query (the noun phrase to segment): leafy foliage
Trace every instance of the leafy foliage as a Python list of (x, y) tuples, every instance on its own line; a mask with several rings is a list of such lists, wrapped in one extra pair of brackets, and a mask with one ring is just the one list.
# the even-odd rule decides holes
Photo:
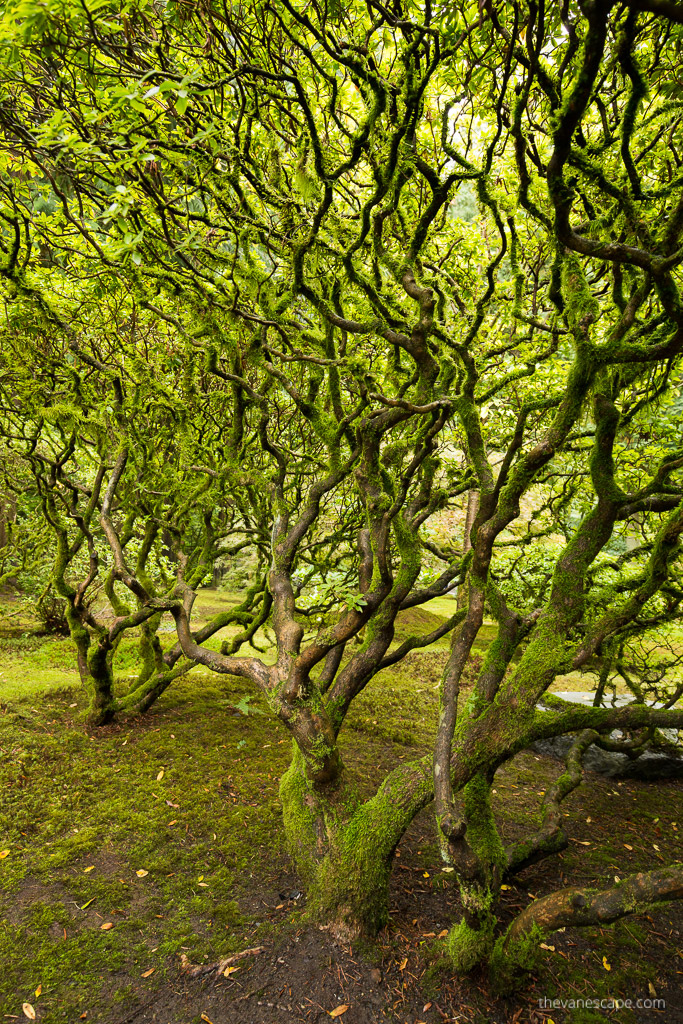
[[(253, 681), (296, 741), (294, 761), (283, 783), (286, 827), (321, 898), (336, 893), (343, 935), (381, 924), (390, 854), (413, 815), (433, 797), (443, 857), (459, 877), (465, 917), (447, 943), (455, 964), (486, 958), (493, 942), (494, 907), (503, 876), (566, 845), (557, 807), (579, 780), (583, 752), (621, 726), (632, 753), (658, 742), (658, 727), (683, 723), (669, 679), (662, 710), (643, 700), (657, 689), (638, 645), (680, 620), (683, 468), (680, 428), (683, 338), (681, 104), (667, 84), (678, 72), (683, 18), (677, 5), (658, 0), (431, 5), (350, 2), (343, 9), (295, 0), (235, 7), (96, 3), (14, 1), (3, 10), (0, 92), (4, 322), (0, 414), (6, 447), (31, 480), (35, 504), (51, 531), (53, 584), (63, 601), (97, 724), (124, 710), (144, 710), (175, 677), (198, 665)], [(397, 766), (373, 799), (362, 804), (344, 769), (337, 737), (353, 702), (378, 672), (450, 634), (433, 759)], [(544, 827), (519, 853), (502, 850), (488, 796), (497, 767), (534, 739), (575, 731), (569, 766), (543, 808)], [(201, 626), (191, 619), (196, 592), (222, 557), (248, 552), (249, 579), (241, 605)], [(398, 613), (451, 593), (457, 585), (460, 598), (447, 622), (394, 644)], [(575, 708), (547, 695), (557, 676), (589, 667), (598, 671), (596, 707)], [(120, 637), (130, 629), (140, 635), (141, 674), (122, 702), (114, 698), (114, 665)], [(498, 629), (465, 703), (460, 690), (487, 609)], [(599, 707), (614, 667), (637, 698), (625, 709)], [(256, 646), (259, 628), (273, 630), (275, 662)], [(177, 637), (164, 649), (158, 626), (170, 611)], [(226, 624), (243, 627), (216, 650), (209, 642)]]

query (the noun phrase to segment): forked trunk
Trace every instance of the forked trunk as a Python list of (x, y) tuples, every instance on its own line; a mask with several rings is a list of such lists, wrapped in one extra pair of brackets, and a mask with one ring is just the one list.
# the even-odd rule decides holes
[(280, 789), (285, 829), (289, 850), (308, 889), (310, 914), (316, 919), (329, 924), (337, 938), (348, 941), (360, 936), (374, 936), (386, 923), (388, 915), (388, 887), (394, 851), (406, 829), (419, 810), (432, 799), (430, 764), (428, 759), (399, 767), (388, 775), (375, 795), (364, 802), (358, 795), (353, 781), (344, 769), (334, 788), (313, 787), (306, 773), (304, 759), (295, 745), (292, 763), (282, 779)]

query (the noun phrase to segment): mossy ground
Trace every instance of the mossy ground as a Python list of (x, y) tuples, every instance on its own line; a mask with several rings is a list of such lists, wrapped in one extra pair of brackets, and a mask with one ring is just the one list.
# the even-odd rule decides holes
[[(199, 676), (174, 686), (172, 699), (133, 726), (115, 726), (87, 736), (82, 719), (86, 701), (78, 688), (49, 693), (40, 700), (5, 702), (0, 717), (1, 784), (0, 845), (10, 853), (0, 862), (0, 897), (4, 920), (0, 928), (0, 959), (4, 967), (0, 984), (0, 1010), (12, 1014), (17, 999), (40, 1002), (46, 1020), (67, 1021), (92, 1008), (122, 982), (135, 983), (150, 967), (160, 982), (170, 957), (183, 952), (195, 963), (255, 943), (263, 929), (256, 918), (243, 916), (236, 901), (250, 892), (255, 869), (266, 876), (281, 855), (277, 781), (289, 762), (290, 745), (277, 725), (273, 730), (264, 715), (243, 715), (232, 707), (245, 695), (236, 684), (229, 692), (213, 679)], [(37, 1001), (30, 996), (40, 984), (43, 992)]]
[[(304, 923), (297, 883), (284, 849), (277, 785), (290, 760), (290, 743), (284, 728), (258, 712), (261, 700), (247, 683), (196, 671), (174, 683), (146, 717), (87, 735), (84, 724), (87, 701), (75, 674), (68, 642), (25, 635), (6, 638), (0, 656), (0, 851), (10, 850), (0, 862), (0, 1015), (20, 1017), (24, 1001), (34, 1005), (39, 1022), (63, 1024), (81, 1019), (117, 1024), (148, 1003), (159, 1008), (164, 1024), (194, 1024), (204, 1012), (214, 1023), (323, 1020), (334, 1006), (348, 1002), (350, 1024), (389, 1020), (432, 1023), (459, 1014), (462, 1021), (580, 1021), (568, 1011), (538, 1012), (539, 997), (647, 998), (651, 987), (668, 1001), (666, 1022), (683, 1019), (683, 1008), (674, 986), (683, 976), (681, 912), (674, 904), (603, 929), (565, 931), (549, 939), (537, 972), (509, 1002), (494, 999), (484, 975), (456, 980), (447, 967), (438, 937), (459, 915), (458, 894), (450, 876), (440, 866), (430, 809), (418, 817), (397, 850), (390, 889), (390, 921), (376, 942), (359, 949), (338, 949), (325, 933)], [(607, 884), (615, 876), (683, 857), (683, 785), (619, 783), (592, 776), (565, 804), (572, 840), (567, 851), (529, 870), (503, 894), (503, 924), (533, 898), (566, 884)], [(427, 750), (433, 732), (442, 649), (412, 653), (400, 667), (381, 673), (352, 708), (343, 756), (369, 796), (388, 769)], [(536, 819), (540, 796), (559, 769), (556, 763), (527, 752), (497, 775), (493, 803), (506, 842), (520, 837)], [(209, 988), (187, 981), (179, 970), (181, 953), (198, 965), (258, 944), (269, 952), (244, 963), (234, 979)], [(595, 1017), (630, 1023), (662, 1016), (623, 1012)], [(247, 695), (249, 715), (236, 710)]]

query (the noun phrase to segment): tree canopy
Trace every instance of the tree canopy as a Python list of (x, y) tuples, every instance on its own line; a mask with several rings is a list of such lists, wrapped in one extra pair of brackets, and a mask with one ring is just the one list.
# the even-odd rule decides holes
[[(458, 873), (464, 914), (446, 939), (455, 966), (522, 961), (528, 935), (601, 914), (558, 899), (520, 917), (496, 943), (495, 903), (504, 878), (567, 844), (559, 803), (581, 780), (581, 757), (593, 742), (638, 752), (663, 742), (660, 727), (683, 725), (675, 667), (680, 653), (650, 655), (655, 637), (681, 621), (683, 516), (681, 235), (683, 231), (682, 6), (666, 0), (447, 3), (317, 2), (161, 4), (22, 0), (4, 5), (0, 74), (3, 333), (0, 379), (2, 444), (21, 471), (5, 475), (45, 526), (52, 585), (65, 603), (96, 726), (121, 711), (144, 710), (177, 675), (197, 665), (251, 679), (293, 735), (293, 761), (281, 785), (285, 827), (314, 904), (344, 935), (376, 930), (386, 918), (386, 887), (393, 850), (415, 813), (433, 799), (443, 858)], [(447, 635), (434, 757), (398, 765), (369, 801), (345, 768), (338, 740), (348, 709), (377, 673)], [(575, 736), (566, 771), (543, 800), (540, 832), (504, 849), (489, 804), (498, 767), (535, 740), (571, 732)], [(192, 602), (221, 557), (243, 552), (249, 578), (240, 605), (199, 629), (192, 626)], [(613, 917), (682, 891), (680, 864), (605, 896)], [(454, 592), (453, 615), (431, 632), (394, 642), (398, 613)], [(558, 675), (587, 667), (598, 679), (595, 707), (570, 704), (548, 692)], [(140, 672), (126, 694), (116, 691), (116, 647), (127, 629), (140, 637)], [(485, 614), (497, 631), (473, 683), (464, 685)], [(626, 707), (606, 706), (605, 689), (616, 671), (634, 697)], [(3, 548), (9, 571), (16, 571), (27, 545), (16, 529)], [(172, 614), (176, 632), (166, 648), (159, 630), (164, 611)], [(274, 654), (254, 647), (261, 629), (273, 632)], [(243, 629), (217, 646), (216, 633), (228, 623)]]

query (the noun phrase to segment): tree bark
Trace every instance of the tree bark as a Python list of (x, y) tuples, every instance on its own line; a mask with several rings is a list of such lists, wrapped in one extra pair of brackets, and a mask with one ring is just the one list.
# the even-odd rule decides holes
[[(471, 536), (471, 532), (479, 507), (479, 492), (476, 490), (469, 490), (468, 495), (463, 538), (463, 558), (472, 547)], [(458, 609), (464, 608), (467, 603), (467, 590), (466, 583), (463, 582), (458, 588), (456, 605)]]
[(604, 890), (573, 888), (558, 891), (533, 902), (518, 915), (507, 930), (503, 947), (505, 951), (535, 929), (545, 934), (566, 926), (581, 926), (609, 923), (627, 915), (645, 910), (653, 904), (683, 898), (683, 862), (677, 862), (668, 867), (629, 876), (617, 885)]
[(303, 755), (295, 743), (292, 764), (281, 780), (280, 791), (287, 845), (309, 894), (309, 911), (315, 919), (326, 922), (341, 941), (350, 941), (360, 936), (373, 937), (388, 920), (388, 886), (395, 849), (411, 820), (432, 798), (431, 762), (429, 758), (401, 766), (390, 773), (374, 796), (363, 802), (358, 796), (354, 781), (345, 769), (336, 787), (312, 787)]

